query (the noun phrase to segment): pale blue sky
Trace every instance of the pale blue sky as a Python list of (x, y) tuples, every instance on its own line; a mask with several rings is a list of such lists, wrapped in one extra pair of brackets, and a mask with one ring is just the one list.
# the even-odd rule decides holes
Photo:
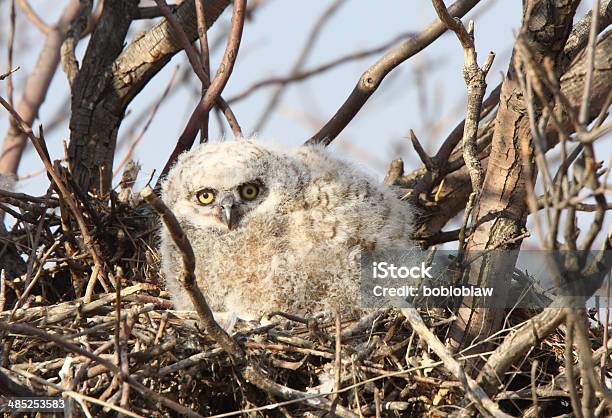
[[(355, 155), (347, 154), (349, 158), (359, 158), (381, 173), (390, 159), (397, 157), (393, 143), (409, 144), (405, 137), (410, 127), (428, 144), (423, 121), (446, 122), (434, 139), (434, 143), (444, 138), (453, 125), (462, 118), (465, 88), (462, 76), (463, 52), (454, 36), (444, 35), (433, 46), (404, 64), (386, 78), (379, 90), (333, 145), (334, 149), (347, 153), (341, 146), (345, 143), (358, 147)], [(321, 0), (311, 1), (269, 0), (245, 27), (243, 40), (234, 72), (224, 92), (224, 97), (230, 97), (262, 78), (286, 75), (299, 54), (311, 27), (330, 2)], [(324, 27), (305, 67), (310, 68), (345, 54), (378, 46), (405, 32), (416, 32), (428, 24), (435, 16), (429, 1), (386, 0), (373, 7), (373, 3), (365, 0), (348, 0)], [(279, 106), (259, 136), (290, 144), (298, 145), (315, 132), (320, 125), (329, 119), (349, 94), (362, 72), (383, 54), (376, 54), (366, 59), (355, 61), (286, 89)], [(195, 74), (189, 87), (183, 87), (164, 103), (136, 151), (136, 158), (142, 163), (145, 174), (162, 167), (196, 102), (197, 80)], [(499, 70), (506, 66), (514, 29), (520, 25), (520, 2), (489, 1), (490, 5), (476, 21), (477, 46), (482, 60), (489, 50), (494, 50), (499, 56), (489, 77), (491, 85), (500, 81)], [(185, 68), (188, 64), (183, 54), (179, 54), (160, 74), (152, 80), (130, 106), (131, 115), (126, 118), (119, 135), (120, 139), (129, 142), (125, 129), (143, 109), (158, 97), (164, 89), (175, 66)], [(233, 108), (246, 134), (251, 132), (273, 90), (266, 88), (235, 104)], [(34, 31), (28, 31), (28, 38), (18, 37), (14, 62), (23, 68), (15, 76), (17, 87), (32, 68), (42, 42), (42, 36)], [(47, 124), (63, 105), (68, 87), (64, 73), (60, 70), (55, 76), (46, 102), (40, 111), (40, 123)], [(63, 153), (60, 141), (68, 137), (67, 122), (62, 127), (48, 134), (47, 139), (52, 157), (60, 158)], [(65, 1), (52, 2), (36, 0), (30, 3), (50, 23), (60, 11)], [(414, 68), (427, 65), (426, 77), (420, 83), (429, 102), (427, 110), (420, 107)], [(19, 174), (24, 176), (43, 167), (34, 152), (28, 152), (21, 164)], [(31, 193), (42, 193), (47, 180), (44, 175), (20, 182), (20, 188)], [(229, 23), (229, 13), (225, 13), (212, 29), (210, 40), (218, 39), (220, 26)], [(402, 155), (413, 167), (417, 162), (409, 147)], [(0, 116), (0, 132), (6, 132), (7, 117), (3, 112)], [(220, 47), (212, 57), (213, 70), (223, 53)], [(131, 35), (144, 29), (148, 22), (136, 22)], [(211, 137), (218, 132), (216, 119), (211, 118)], [(86, 42), (82, 40), (78, 53), (83, 54)], [(3, 44), (2, 62), (5, 67), (6, 57)], [(28, 25), (27, 21), (20, 19), (17, 24)], [(122, 148), (117, 154), (118, 161), (122, 156)], [(371, 158), (363, 158), (364, 154), (372, 154)], [(142, 1), (143, 6), (154, 2)], [(4, 6), (2, 18), (7, 17)]]
[[(413, 128), (429, 152), (433, 152), (464, 114), (465, 87), (462, 75), (463, 53), (454, 34), (445, 34), (430, 47), (403, 64), (385, 79), (380, 88), (332, 146), (333, 151), (359, 162), (382, 176), (390, 159), (403, 157), (409, 170), (419, 162), (407, 138), (408, 129)], [(330, 1), (269, 0), (245, 26), (243, 41), (234, 72), (224, 92), (227, 99), (260, 79), (286, 75), (298, 56), (310, 29)], [(378, 46), (404, 32), (417, 32), (428, 24), (435, 16), (430, 0), (384, 0), (380, 1), (348, 0), (337, 12), (322, 31), (304, 68), (311, 68), (341, 55)], [(362, 72), (383, 54), (377, 54), (365, 59), (349, 63), (316, 77), (287, 88), (277, 109), (259, 136), (292, 145), (300, 144), (330, 118), (351, 91)], [(150, 128), (137, 148), (134, 157), (143, 165), (142, 180), (146, 181), (153, 170), (162, 168), (196, 102), (199, 89), (196, 76), (192, 75), (190, 84), (183, 86), (163, 104)], [(487, 80), (492, 88), (501, 80), (500, 72), (507, 68), (514, 32), (520, 27), (522, 2), (509, 0), (485, 0), (475, 10), (476, 44), (481, 64), (490, 50), (498, 54)], [(129, 144), (127, 129), (150, 103), (156, 100), (164, 89), (176, 64), (184, 68), (189, 65), (181, 52), (151, 81), (132, 103), (119, 135), (119, 140)], [(18, 28), (30, 24), (24, 19), (19, 19), (14, 63), (22, 68), (15, 76), (18, 97), (24, 79), (31, 70), (42, 44), (42, 36), (34, 30), (23, 31)], [(273, 90), (267, 88), (232, 106), (245, 133), (251, 132)], [(68, 88), (65, 74), (59, 70), (54, 78), (47, 100), (41, 110), (39, 123), (48, 124), (65, 103)], [(47, 22), (52, 22), (60, 12), (66, 1), (30, 0), (31, 4)], [(53, 158), (63, 157), (61, 141), (68, 138), (67, 122), (47, 135), (48, 147)], [(6, 68), (7, 0), (0, 4), (0, 66)], [(39, 175), (19, 183), (18, 190), (33, 194), (43, 194), (49, 184), (45, 175)], [(28, 151), (21, 164), (19, 174), (25, 175), (41, 170), (42, 164), (34, 152)], [(230, 15), (226, 10), (209, 35), (212, 41), (221, 35), (219, 28), (228, 24)], [(150, 20), (133, 24), (130, 37), (150, 25)], [(4, 135), (7, 125), (7, 114), (0, 111), (0, 132)], [(222, 53), (220, 47), (212, 57), (212, 67), (214, 71)], [(592, 2), (584, 2), (577, 15), (582, 17)], [(216, 118), (211, 118), (211, 136), (218, 132)], [(115, 161), (121, 160), (127, 147), (119, 147)], [(79, 45), (77, 56), (83, 56), (86, 40)], [(1, 85), (0, 90), (5, 95), (5, 86)], [(584, 225), (590, 224), (590, 214)], [(154, 4), (148, 0), (141, 5)]]

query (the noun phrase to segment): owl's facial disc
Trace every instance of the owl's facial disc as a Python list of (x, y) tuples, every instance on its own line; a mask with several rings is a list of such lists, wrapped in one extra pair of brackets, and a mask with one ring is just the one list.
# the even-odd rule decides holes
[[(196, 202), (198, 207), (197, 213), (209, 222), (228, 231), (230, 231), (238, 227), (245, 216), (259, 204), (259, 198), (265, 197), (265, 189), (260, 181), (246, 182), (234, 188), (221, 190), (212, 188), (204, 188), (195, 193)], [(191, 222), (199, 223), (193, 217)]]

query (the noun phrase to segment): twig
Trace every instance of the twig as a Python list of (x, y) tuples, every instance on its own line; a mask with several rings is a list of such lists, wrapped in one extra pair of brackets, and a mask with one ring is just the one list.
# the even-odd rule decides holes
[[(236, 59), (242, 36), (245, 14), (246, 0), (235, 0), (232, 16), (232, 24), (224, 54), (215, 76), (202, 99), (192, 113), (187, 124), (161, 174), (160, 179), (164, 177), (175, 162), (179, 155), (193, 144), (195, 137), (201, 126), (200, 122), (204, 114), (209, 112), (213, 104), (220, 95), (226, 84), (232, 72)], [(165, 0), (155, 0), (160, 2)]]
[(19, 70), (21, 68), (18, 66), (16, 67), (12, 69), (11, 68), (9, 72), (2, 74), (0, 74), (0, 81), (4, 80), (5, 79), (11, 75), (15, 72)]
[(539, 418), (539, 409), (537, 389), (537, 375), (539, 364), (538, 360), (534, 360), (532, 364), (531, 371), (531, 378), (532, 398), (534, 413), (535, 418)]
[[(564, 47), (564, 53), (567, 57), (567, 64), (569, 64), (580, 52), (584, 50), (588, 43), (590, 36), (590, 31), (592, 24), (593, 14), (593, 10), (591, 10), (573, 26), (572, 31)], [(598, 19), (599, 22), (597, 30), (600, 34), (612, 21), (612, 0), (603, 0), (599, 8)]]
[(381, 418), (381, 397), (379, 389), (375, 385), (374, 390), (374, 392), (373, 397), (374, 395), (375, 411), (375, 417), (377, 418)]
[(32, 142), (47, 171), (58, 188), (64, 201), (65, 201), (77, 222), (79, 229), (83, 237), (84, 244), (90, 253), (95, 263), (100, 269), (100, 271), (96, 278), (100, 279), (101, 284), (106, 288), (107, 279), (103, 268), (100, 268), (104, 265), (96, 247), (97, 246), (92, 236), (73, 196), (66, 188), (59, 176), (54, 169), (48, 157), (42, 138), (38, 138), (33, 132), (31, 128), (9, 104), (0, 96), (0, 103), (16, 120), (20, 128), (24, 133)]
[(17, 0), (18, 5), (24, 14), (42, 33), (46, 35), (52, 30), (40, 17), (31, 7), (27, 0)]
[(412, 129), (410, 129), (409, 132), (410, 139), (415, 150), (428, 171), (433, 172), (437, 170), (437, 166), (434, 163), (431, 157), (426, 153)]
[(158, 6), (160, 11), (168, 21), (178, 36), (190, 63), (194, 71), (203, 84), (209, 85), (210, 80), (206, 75), (199, 57), (195, 48), (188, 38), (185, 32), (165, 0), (155, 0)]
[(242, 100), (248, 97), (259, 89), (275, 85), (286, 85), (292, 83), (297, 83), (303, 81), (337, 67), (343, 64), (366, 58), (374, 54), (383, 52), (396, 43), (409, 37), (415, 35), (412, 33), (404, 33), (381, 45), (367, 50), (351, 53), (334, 59), (309, 69), (299, 71), (286, 76), (273, 77), (261, 80), (254, 83), (241, 92), (233, 96), (227, 98), (227, 102), (231, 104)]
[[(134, 19), (152, 19), (164, 16), (163, 12), (159, 6), (149, 6), (147, 7), (139, 7)], [(178, 6), (177, 4), (169, 5), (169, 7), (173, 13)]]
[(599, 18), (600, 0), (594, 0), (592, 11), (592, 19), (587, 50), (587, 71), (584, 86), (583, 97), (579, 115), (579, 122), (584, 125), (587, 124), (589, 112), (589, 102), (592, 85), (596, 42), (597, 44), (598, 24)]
[(4, 268), (0, 269), (0, 312), (4, 310), (6, 302), (6, 272)]
[(464, 383), (463, 387), (468, 397), (479, 406), (479, 408), (496, 417), (510, 418), (511, 416), (500, 410), (498, 405), (493, 402), (479, 385), (472, 378), (467, 375), (459, 362), (453, 358), (444, 345), (426, 325), (415, 308), (400, 309), (402, 313), (406, 318), (411, 326), (444, 363), (449, 370), (460, 381)]
[(215, 341), (230, 355), (241, 360), (244, 356), (244, 351), (227, 333), (216, 321), (210, 308), (198, 286), (195, 276), (195, 257), (190, 243), (187, 237), (184, 233), (178, 221), (174, 215), (161, 199), (156, 196), (148, 185), (141, 191), (141, 195), (158, 214), (161, 218), (171, 236), (173, 241), (180, 251), (183, 265), (180, 281), (190, 298), (198, 314), (204, 329), (208, 332)]
[(63, 43), (60, 49), (61, 59), (61, 65), (63, 70), (66, 74), (69, 84), (71, 87), (79, 70), (77, 60), (75, 54), (75, 50), (82, 33), (84, 33), (93, 7), (93, 0), (79, 0), (80, 10), (71, 23)]
[(117, 175), (121, 169), (130, 159), (136, 147), (144, 136), (155, 117), (161, 105), (168, 95), (174, 83), (175, 78), (180, 67), (176, 66), (162, 94), (155, 103), (145, 123), (138, 134), (130, 143), (128, 150), (116, 168), (113, 176)]
[[(341, 350), (342, 350), (341, 335), (341, 315), (339, 310), (337, 309), (335, 313), (335, 351), (334, 374), (334, 385), (333, 389), (336, 393), (340, 390), (341, 386), (342, 357)], [(340, 399), (339, 394), (337, 394), (334, 398), (331, 406), (330, 415), (333, 416), (337, 405)]]
[[(205, 10), (203, 2), (205, 0), (195, 0), (196, 17), (198, 29), (198, 34), (200, 42), (200, 54), (203, 71), (210, 81), (210, 53), (207, 34)], [(201, 136), (200, 142), (204, 142), (208, 140), (209, 134), (208, 126), (209, 120), (209, 114), (207, 113), (202, 117)], [(202, 84), (202, 97), (204, 96), (208, 85)]]
[(213, 103), (223, 90), (232, 72), (237, 56), (241, 41), (244, 24), (246, 4), (246, 0), (235, 0), (234, 3), (231, 23), (231, 27), (223, 57), (218, 67), (217, 72), (200, 104), (196, 110), (198, 116), (209, 111)]
[(484, 175), (478, 156), (476, 142), (483, 100), (487, 85), (486, 76), (492, 65), (494, 54), (490, 52), (482, 68), (478, 66), (473, 34), (474, 28), (471, 20), (467, 31), (460, 20), (451, 16), (445, 6), (442, 0), (433, 0), (433, 5), (440, 20), (456, 34), (464, 51), (464, 77), (467, 88), (467, 106), (463, 134), (463, 156), (471, 178), (473, 192), (480, 194)]
[[(312, 27), (297, 59), (290, 70), (290, 77), (294, 76), (299, 73), (314, 49), (314, 45), (325, 24), (329, 21), (334, 14), (347, 0), (334, 0), (322, 13), (318, 18), (316, 22)], [(271, 95), (269, 100), (263, 108), (261, 115), (255, 124), (254, 131), (259, 133), (263, 128), (279, 101), (287, 83), (281, 83)]]
[[(7, 77), (7, 86), (6, 88), (8, 101), (11, 106), (13, 106), (13, 86), (12, 73), (14, 72), (13, 67), (13, 53), (15, 33), (15, 20), (16, 22), (15, 13), (15, 0), (10, 0), (9, 17), (9, 31), (7, 39), (7, 73), (3, 75), (3, 79)], [(11, 117), (10, 122), (11, 126), (14, 126), (15, 121)]]
[(574, 377), (574, 359), (573, 352), (574, 330), (573, 322), (567, 317), (566, 322), (567, 329), (565, 345), (565, 364), (566, 374), (568, 378), (568, 385), (572, 408), (575, 416), (578, 418), (583, 418), (582, 412), (582, 408)]

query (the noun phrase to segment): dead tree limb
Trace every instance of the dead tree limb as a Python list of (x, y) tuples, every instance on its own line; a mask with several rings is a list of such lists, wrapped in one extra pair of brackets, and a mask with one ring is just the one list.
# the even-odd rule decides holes
[(192, 247), (187, 237), (184, 233), (178, 221), (172, 212), (163, 202), (160, 198), (156, 196), (151, 188), (148, 185), (141, 193), (142, 197), (149, 203), (158, 214), (165, 225), (174, 243), (180, 251), (183, 264), (180, 281), (190, 298), (198, 314), (203, 327), (227, 353), (241, 360), (244, 356), (244, 352), (242, 349), (215, 320), (212, 312), (204, 296), (198, 286), (195, 276), (195, 258)]
[[(524, 160), (521, 151), (522, 141), (531, 141), (526, 104), (514, 68), (517, 51), (516, 46), (506, 78), (501, 88), (499, 109), (496, 116), (490, 154), (482, 190), (474, 218), (478, 225), (468, 241), (467, 252), (476, 252), (494, 248), (501, 250), (480, 258), (470, 266), (468, 284), (492, 288), (499, 299), (504, 297), (504, 289), (509, 279), (506, 273), (512, 271), (518, 254), (514, 251), (502, 251), (519, 249), (522, 241), (507, 243), (523, 233), (528, 211), (526, 203), (526, 183), (534, 179), (528, 179), (524, 164), (532, 166), (532, 162)], [(536, 60), (542, 63), (546, 58), (557, 66), (562, 55), (563, 49), (572, 28), (572, 19), (580, 1), (542, 0), (532, 0), (524, 3), (524, 12), (521, 36), (537, 56)], [(458, 346), (468, 345), (487, 337), (498, 330), (505, 311), (482, 306), (482, 301), (475, 300), (471, 307), (458, 309), (458, 319), (452, 328), (452, 338)], [(541, 108), (536, 106), (535, 113), (541, 112)], [(530, 171), (535, 173), (535, 167)]]
[[(349, 96), (330, 120), (315, 134), (305, 144), (320, 144), (329, 145), (342, 131), (361, 109), (369, 98), (377, 89), (385, 77), (394, 69), (402, 63), (422, 50), (433, 42), (446, 31), (446, 26), (438, 18), (417, 35), (406, 40), (383, 56), (379, 61), (365, 71)], [(462, 17), (477, 4), (480, 0), (459, 0), (447, 9), (452, 17)]]

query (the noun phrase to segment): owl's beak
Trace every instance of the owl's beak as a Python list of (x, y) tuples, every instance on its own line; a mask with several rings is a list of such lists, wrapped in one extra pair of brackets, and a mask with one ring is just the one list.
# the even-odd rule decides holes
[(233, 226), (233, 222), (232, 213), (234, 205), (234, 200), (233, 196), (227, 196), (221, 201), (220, 206), (221, 210), (220, 214), (220, 218), (221, 222), (225, 224), (230, 231)]

